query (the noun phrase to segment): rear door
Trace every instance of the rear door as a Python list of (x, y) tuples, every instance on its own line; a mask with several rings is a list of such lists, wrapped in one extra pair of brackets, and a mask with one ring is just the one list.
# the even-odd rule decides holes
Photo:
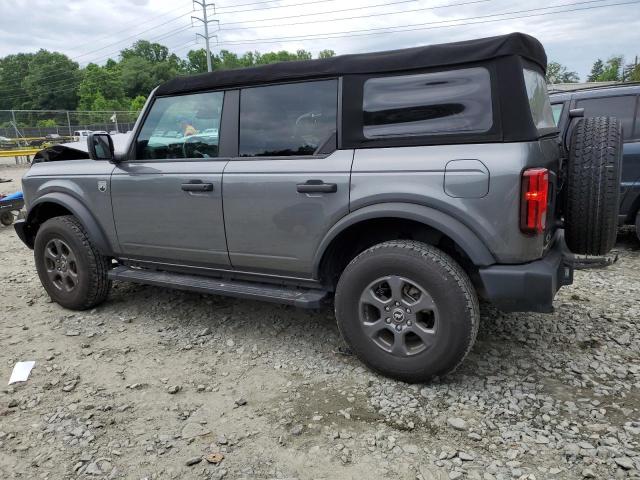
[(325, 233), (340, 218), (348, 213), (349, 197), (349, 180), (353, 151), (337, 150), (337, 120), (339, 116), (338, 93), (338, 79), (244, 88), (240, 93), (238, 156), (229, 161), (224, 173), (223, 192), (225, 223), (230, 260), (235, 269), (262, 272), (285, 273), (293, 276), (310, 277), (315, 251)]
[(112, 175), (111, 186), (114, 219), (122, 256), (164, 263), (225, 267), (229, 265), (224, 228), (222, 205), (222, 173), (228, 159), (221, 156), (219, 129), (223, 137), (225, 122), (221, 122), (225, 92), (207, 92), (173, 97), (160, 97), (155, 100), (136, 139), (134, 152), (130, 154), (131, 158), (117, 165)]

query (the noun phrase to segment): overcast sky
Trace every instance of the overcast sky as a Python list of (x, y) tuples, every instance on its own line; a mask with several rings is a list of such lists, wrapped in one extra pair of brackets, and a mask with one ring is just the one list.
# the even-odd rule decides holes
[[(235, 52), (307, 49), (314, 54), (325, 48), (333, 49), (338, 54), (374, 51), (469, 39), (520, 31), (536, 36), (545, 45), (549, 59), (561, 62), (584, 79), (596, 57), (605, 59), (614, 54), (622, 54), (629, 63), (640, 53), (640, 0), (547, 0), (539, 2), (516, 0), (286, 0), (267, 2), (263, 0), (224, 0), (209, 9), (210, 16), (220, 22), (211, 26), (212, 31), (217, 30), (219, 45), (212, 46), (214, 51), (224, 48)], [(183, 57), (190, 48), (200, 48), (195, 44), (196, 32), (203, 32), (198, 21), (191, 27), (191, 15), (202, 15), (201, 11), (192, 12), (192, 2), (182, 0), (0, 0), (0, 56), (21, 52), (33, 52), (41, 48), (63, 52), (82, 65), (90, 62), (103, 63), (109, 57), (116, 58), (119, 50), (139, 39), (147, 39), (164, 44)], [(330, 36), (335, 38), (281, 39), (313, 35)], [(412, 29), (401, 33), (383, 33), (388, 30)]]

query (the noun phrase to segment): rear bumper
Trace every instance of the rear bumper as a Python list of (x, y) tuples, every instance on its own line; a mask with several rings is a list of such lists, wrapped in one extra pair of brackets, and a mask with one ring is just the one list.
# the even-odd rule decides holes
[(484, 289), (484, 297), (498, 308), (506, 312), (522, 312), (526, 311), (548, 313), (553, 312), (553, 299), (560, 287), (573, 284), (573, 268), (567, 261), (569, 254), (562, 235), (558, 235), (553, 246), (544, 257), (538, 260), (524, 264), (514, 265), (494, 265), (480, 270), (479, 272)]

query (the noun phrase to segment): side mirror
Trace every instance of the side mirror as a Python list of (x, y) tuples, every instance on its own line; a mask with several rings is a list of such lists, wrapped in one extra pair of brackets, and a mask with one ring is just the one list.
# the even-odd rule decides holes
[(113, 141), (110, 135), (106, 133), (99, 133), (89, 133), (87, 140), (88, 152), (91, 159), (96, 160), (100, 160), (113, 161), (115, 155)]

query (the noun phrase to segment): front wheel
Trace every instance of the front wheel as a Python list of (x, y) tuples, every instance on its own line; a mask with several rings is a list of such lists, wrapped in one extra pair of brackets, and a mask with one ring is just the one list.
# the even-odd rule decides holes
[(479, 326), (479, 310), (476, 292), (467, 274), (451, 257), (434, 247), (420, 242), (395, 240), (379, 244), (368, 249), (353, 259), (341, 275), (336, 292), (335, 307), (338, 326), (344, 338), (359, 358), (372, 369), (386, 376), (409, 382), (421, 382), (452, 372), (464, 359), (473, 346)]
[(42, 284), (52, 300), (64, 307), (75, 310), (83, 310), (94, 307), (105, 300), (109, 292), (111, 283), (108, 279), (109, 260), (99, 252), (88, 236), (81, 223), (74, 216), (62, 216), (52, 218), (43, 223), (36, 235), (34, 253), (37, 271)]

